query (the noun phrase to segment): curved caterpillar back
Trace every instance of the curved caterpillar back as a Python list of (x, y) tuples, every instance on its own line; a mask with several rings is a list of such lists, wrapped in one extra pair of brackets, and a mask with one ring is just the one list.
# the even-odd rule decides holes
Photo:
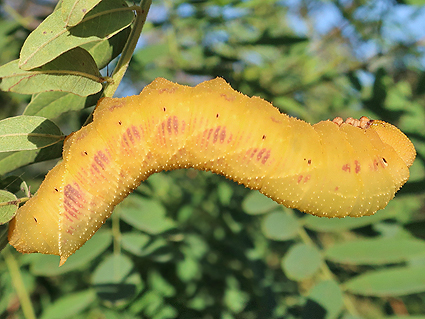
[(387, 123), (368, 119), (323, 121), (313, 126), (281, 113), (269, 103), (257, 97), (250, 98), (235, 91), (222, 79), (218, 78), (201, 84), (193, 88), (183, 86), (158, 78), (143, 90), (140, 95), (117, 99), (107, 98), (100, 101), (94, 114), (94, 122), (67, 137), (64, 146), (63, 161), (50, 171), (35, 196), (24, 205), (10, 224), (9, 241), (18, 250), (25, 253), (36, 252), (59, 255), (62, 263), (88, 240), (110, 215), (114, 207), (151, 174), (163, 170), (191, 167), (215, 172), (259, 191), (286, 206), (319, 216), (336, 217), (369, 215), (385, 207), (409, 176), (408, 168), (413, 162), (416, 152), (410, 140), (397, 128)]

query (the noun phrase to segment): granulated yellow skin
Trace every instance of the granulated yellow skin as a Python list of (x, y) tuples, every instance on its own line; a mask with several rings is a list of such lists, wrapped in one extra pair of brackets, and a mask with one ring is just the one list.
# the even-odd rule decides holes
[(114, 207), (144, 180), (155, 172), (190, 167), (214, 172), (259, 191), (281, 204), (318, 216), (337, 217), (370, 215), (386, 206), (409, 177), (409, 167), (417, 154), (409, 139), (397, 128), (385, 122), (363, 119), (344, 122), (339, 119), (317, 123), (313, 126), (281, 113), (269, 103), (257, 97), (250, 98), (235, 91), (222, 79), (218, 78), (201, 84), (193, 88), (179, 85), (158, 77), (140, 95), (123, 98), (106, 98), (100, 101), (94, 114), (94, 121), (68, 137), (64, 143), (63, 161), (50, 171), (35, 196), (22, 207), (10, 224), (9, 241), (19, 251), (26, 253), (37, 252), (61, 256), (61, 265), (92, 236), (110, 215)]

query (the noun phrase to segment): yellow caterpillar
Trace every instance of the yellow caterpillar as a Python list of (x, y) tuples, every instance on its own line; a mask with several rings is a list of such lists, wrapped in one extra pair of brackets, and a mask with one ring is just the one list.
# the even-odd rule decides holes
[(319, 216), (336, 217), (369, 215), (385, 207), (409, 176), (408, 167), (413, 163), (416, 153), (412, 143), (399, 129), (385, 122), (370, 120), (364, 117), (359, 120), (350, 119), (344, 122), (338, 118), (333, 121), (324, 121), (312, 126), (305, 122), (282, 114), (269, 103), (257, 97), (250, 98), (233, 90), (224, 80), (219, 78), (205, 82), (193, 88), (180, 85), (158, 78), (143, 90), (140, 95), (123, 98), (106, 98), (100, 101), (94, 114), (94, 122), (67, 137), (63, 152), (63, 161), (51, 170), (35, 195), (21, 208), (10, 224), (9, 241), (18, 251), (26, 253), (36, 252), (59, 255), (61, 265), (92, 236), (110, 215), (114, 207), (151, 174), (164, 170), (192, 167), (217, 173), (261, 192), (280, 204)]

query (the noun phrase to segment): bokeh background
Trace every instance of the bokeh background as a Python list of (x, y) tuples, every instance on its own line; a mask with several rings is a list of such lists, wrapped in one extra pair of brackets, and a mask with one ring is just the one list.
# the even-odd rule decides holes
[[(62, 267), (58, 268), (58, 256), (20, 255), (9, 246), (0, 254), (0, 318), (32, 318), (31, 312), (41, 318), (223, 318), (347, 318), (425, 318), (425, 220), (424, 203), (425, 177), (424, 167), (425, 117), (425, 10), (420, 0), (388, 1), (247, 0), (243, 1), (219, 0), (190, 1), (154, 0), (129, 69), (116, 94), (120, 97), (139, 93), (144, 86), (159, 76), (184, 84), (192, 85), (219, 76), (224, 78), (236, 89), (248, 95), (257, 95), (271, 102), (283, 112), (313, 123), (338, 116), (358, 118), (362, 115), (394, 123), (411, 138), (418, 150), (418, 157), (411, 169), (411, 178), (386, 209), (371, 217), (336, 220), (321, 219), (281, 207), (255, 191), (251, 191), (213, 174), (191, 170), (181, 170), (153, 175), (120, 205), (105, 226)], [(22, 1), (2, 0), (0, 4), (0, 65), (16, 59), (25, 38), (54, 8), (56, 1)], [(0, 118), (22, 114), (31, 96), (0, 92)], [(57, 159), (14, 170), (8, 175), (19, 176), (36, 190), (47, 170), (57, 163)], [(79, 128), (93, 109), (89, 108), (82, 111), (63, 114), (53, 120), (67, 134)], [(115, 66), (113, 62), (101, 72), (108, 75)]]

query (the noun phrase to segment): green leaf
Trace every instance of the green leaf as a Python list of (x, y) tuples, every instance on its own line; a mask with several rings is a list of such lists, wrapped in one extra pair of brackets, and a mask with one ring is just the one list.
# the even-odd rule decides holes
[(250, 299), (250, 297), (248, 293), (240, 289), (240, 286), (237, 280), (233, 277), (229, 277), (225, 280), (227, 281), (227, 286), (224, 295), (224, 303), (229, 310), (233, 313), (237, 314), (244, 310), (247, 304)]
[[(343, 295), (338, 283), (333, 280), (327, 280), (319, 283), (312, 289), (308, 297), (307, 303), (303, 310), (302, 318), (308, 319), (313, 318), (336, 319), (343, 308)], [(323, 316), (318, 315), (323, 313)]]
[(78, 24), (90, 10), (91, 10), (102, 0), (63, 0), (60, 9), (62, 16), (63, 21), (64, 21), (66, 26), (74, 26)]
[[(8, 242), (8, 225), (0, 225), (0, 252), (7, 246)], [(0, 303), (1, 305), (1, 300)]]
[[(421, 71), (417, 81), (417, 84), (415, 90), (415, 94), (417, 95), (421, 95), (425, 93), (425, 71)], [(422, 0), (417, 0), (420, 1), (424, 1)]]
[(273, 99), (273, 105), (277, 107), (285, 113), (290, 114), (294, 114), (301, 118), (306, 119), (309, 115), (309, 111), (304, 107), (306, 106), (295, 99), (291, 97), (285, 96), (278, 96)]
[(244, 211), (248, 214), (252, 215), (256, 215), (263, 214), (270, 211), (279, 206), (276, 202), (262, 194), (257, 191), (252, 191), (245, 197), (242, 203), (242, 207)]
[(56, 125), (49, 120), (42, 117), (22, 115), (5, 119), (0, 122), (0, 152), (6, 152), (28, 150), (34, 150), (44, 148), (60, 142), (64, 139), (64, 135)]
[(230, 204), (232, 196), (233, 196), (233, 189), (229, 184), (225, 182), (222, 182), (218, 184), (218, 190), (217, 188), (218, 193), (218, 197), (221, 204), (226, 205), (226, 206)]
[(148, 276), (148, 283), (150, 288), (160, 295), (166, 297), (170, 297), (175, 296), (176, 292), (176, 288), (169, 283), (166, 279), (162, 277), (160, 273), (154, 270), (151, 270)]
[[(145, 237), (148, 235), (132, 232), (123, 234), (121, 243), (123, 248), (136, 256), (141, 256), (139, 257), (147, 256), (151, 259), (160, 262), (166, 262), (170, 260), (175, 252), (173, 248), (168, 246), (167, 242), (164, 238), (160, 237), (155, 238)], [(148, 242), (145, 241), (149, 238)]]
[(131, 195), (119, 206), (122, 210), (120, 216), (124, 221), (138, 229), (146, 232), (150, 234), (160, 234), (175, 227), (174, 221), (166, 217), (166, 209), (158, 201), (147, 199), (135, 195)]
[(351, 293), (366, 296), (376, 296), (378, 297), (399, 296), (425, 292), (425, 266), (419, 267), (400, 267), (373, 271), (356, 277), (344, 283), (343, 288)]
[(63, 297), (57, 300), (52, 304), (48, 306), (41, 317), (41, 319), (63, 319), (73, 317), (81, 313), (93, 303), (96, 299), (96, 295), (94, 289), (89, 289), (76, 293), (70, 293)]
[(400, 238), (379, 238), (377, 239), (367, 239), (337, 244), (327, 249), (325, 253), (326, 258), (334, 262), (358, 265), (376, 265), (392, 263), (397, 263), (407, 261), (412, 258), (425, 252), (425, 241), (416, 239)]
[[(147, 290), (149, 291), (143, 293), (143, 294), (132, 306), (132, 310), (134, 313), (143, 311), (147, 318), (157, 318), (158, 313), (170, 307), (164, 303), (164, 299), (158, 292), (151, 290)], [(164, 318), (178, 318), (178, 314), (175, 310), (174, 316), (168, 317)], [(163, 318), (160, 315), (159, 318)]]
[[(108, 309), (104, 307), (99, 311), (101, 317), (97, 319), (138, 319), (141, 317), (134, 314), (130, 311), (126, 312), (123, 312), (120, 308)], [(80, 319), (87, 319), (85, 318), (77, 318)]]
[(204, 237), (199, 234), (185, 234), (185, 238), (184, 241), (187, 246), (187, 251), (191, 253), (189, 254), (197, 259), (200, 259), (204, 257), (209, 251), (210, 250), (207, 243), (206, 242)]
[(299, 228), (299, 224), (297, 219), (291, 214), (284, 212), (279, 211), (275, 211), (268, 214), (262, 221), (262, 230), (265, 236), (270, 239), (274, 240), (283, 241), (295, 238), (298, 234)]
[(182, 282), (187, 283), (195, 279), (195, 278), (199, 278), (201, 277), (202, 269), (200, 263), (190, 255), (186, 255), (183, 259), (183, 260), (178, 261), (176, 265), (176, 271), (177, 275)]
[(312, 277), (319, 269), (323, 262), (322, 258), (318, 250), (314, 247), (299, 243), (292, 246), (288, 251), (282, 260), (282, 268), (285, 273), (287, 277), (293, 280), (300, 281)]
[(384, 210), (377, 213), (377, 214), (370, 216), (363, 216), (360, 218), (355, 217), (335, 218), (330, 219), (326, 218), (309, 215), (305, 216), (302, 220), (304, 226), (309, 229), (316, 231), (329, 232), (341, 232), (345, 231), (349, 229), (353, 229), (362, 227), (373, 224), (381, 220), (386, 219), (390, 217), (392, 212), (388, 210)]
[(96, 285), (105, 284), (116, 284), (124, 282), (125, 278), (129, 275), (134, 266), (132, 262), (127, 256), (113, 254), (109, 255), (101, 264), (100, 263), (94, 272), (92, 278), (92, 283)]
[(128, 257), (120, 254), (114, 254), (108, 256), (95, 270), (92, 276), (92, 284), (95, 285), (96, 291), (100, 298), (113, 302), (125, 301), (126, 299), (130, 299), (143, 289), (143, 283), (138, 273), (131, 274), (131, 272), (134, 267), (132, 260)]
[(21, 50), (19, 62), (19, 67), (25, 70), (30, 70), (41, 66), (51, 61), (65, 52), (69, 50), (90, 42), (103, 40), (111, 37), (128, 26), (133, 21), (134, 15), (131, 10), (122, 10), (127, 7), (125, 1), (115, 0), (103, 0), (94, 9), (89, 12), (79, 24), (73, 27), (66, 27), (61, 10), (56, 10), (41, 23), (27, 38)]
[(145, 248), (149, 243), (151, 239), (150, 236), (139, 232), (132, 232), (128, 233), (124, 233), (121, 238), (121, 243), (124, 249), (128, 251), (137, 256), (143, 256), (147, 253)]
[(361, 91), (362, 87), (362, 85), (360, 81), (357, 73), (353, 71), (349, 71), (351, 72), (348, 72), (347, 76), (350, 82), (354, 89)]
[[(288, 35), (276, 36), (269, 33), (271, 32), (265, 32), (261, 37), (261, 38), (256, 41), (255, 44), (271, 45), (275, 46), (280, 45), (292, 45), (297, 44), (303, 42), (308, 42), (309, 39), (306, 37), (301, 37)], [(246, 43), (250, 43), (252, 42), (248, 42)]]
[(405, 2), (407, 5), (418, 6), (423, 6), (425, 4), (424, 1), (425, 0), (405, 0)]
[(169, 53), (169, 44), (167, 43), (158, 43), (160, 44), (155, 44), (144, 47), (138, 50), (134, 55), (134, 59), (142, 65), (144, 66), (150, 63), (152, 63), (163, 57), (167, 56)]
[(77, 111), (90, 106), (95, 105), (99, 97), (98, 94), (85, 97), (65, 92), (43, 92), (35, 95), (27, 106), (23, 113), (25, 115), (41, 116), (49, 119), (53, 119), (66, 112), (73, 111)]
[(6, 152), (0, 153), (0, 175), (10, 172), (20, 167), (33, 163), (40, 162), (60, 157), (62, 153), (63, 140), (61, 142), (45, 148), (41, 149), (37, 149), (28, 151), (10, 152)]
[(110, 231), (100, 230), (78, 250), (74, 254), (69, 257), (64, 265), (58, 268), (59, 261), (59, 257), (51, 255), (41, 255), (31, 263), (31, 273), (38, 276), (55, 276), (67, 273), (74, 270), (81, 269), (86, 266), (105, 251), (111, 244), (112, 240), (112, 235)]
[(10, 176), (6, 176), (3, 178), (0, 177), (0, 189), (3, 189), (8, 191), (12, 193), (16, 193), (20, 191), (22, 186), (26, 185), (22, 185), (23, 181), (21, 177), (20, 176), (8, 175)]
[(32, 94), (49, 91), (61, 91), (73, 93), (82, 96), (87, 96), (99, 92), (102, 88), (102, 78), (95, 62), (88, 52), (81, 48), (74, 48), (57, 57), (57, 58), (39, 68), (28, 71), (19, 68), (17, 60), (12, 61), (0, 67), (0, 76), (2, 80), (0, 84), (0, 89), (23, 94)]
[(14, 194), (4, 190), (0, 190), (0, 225), (4, 224), (10, 221), (15, 215), (19, 206), (19, 202)]
[(124, 29), (115, 35), (111, 38), (106, 39), (81, 45), (82, 48), (88, 51), (95, 61), (99, 69), (103, 69), (105, 67), (115, 58), (121, 53), (126, 43), (131, 30), (130, 26)]

